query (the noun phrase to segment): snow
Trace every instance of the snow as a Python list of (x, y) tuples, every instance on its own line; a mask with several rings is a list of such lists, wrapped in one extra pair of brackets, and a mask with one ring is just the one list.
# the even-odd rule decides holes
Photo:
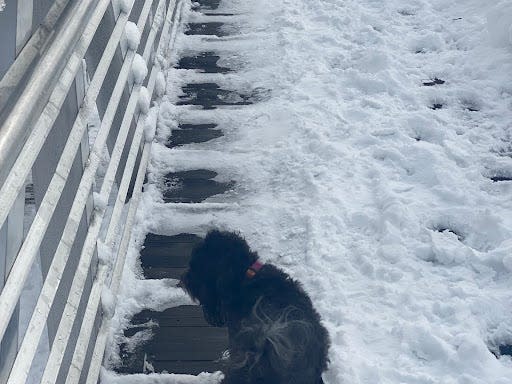
[(138, 46), (139, 46), (141, 37), (141, 33), (139, 29), (135, 23), (130, 21), (129, 20), (126, 24), (125, 29), (125, 35), (127, 43), (128, 48), (133, 51), (137, 50)]
[(110, 319), (114, 316), (115, 310), (115, 302), (116, 302), (115, 298), (110, 289), (106, 288), (108, 287), (103, 287), (101, 294), (101, 301), (103, 313), (106, 318)]
[(165, 374), (157, 375), (159, 374), (143, 375), (143, 374), (124, 376), (115, 374), (103, 369), (101, 377), (101, 382), (104, 384), (216, 384), (221, 382), (222, 375), (218, 373), (213, 375), (201, 374), (196, 377), (184, 375), (172, 374)]
[(151, 100), (151, 96), (148, 91), (146, 87), (141, 87), (139, 95), (138, 104), (138, 108), (141, 114), (147, 114), (149, 111)]
[(512, 43), (512, 4), (507, 1), (502, 1), (490, 9), (487, 16), (487, 27), (489, 31), (492, 42), (497, 46), (511, 47)]
[(103, 242), (99, 240), (97, 243), (97, 249), (98, 259), (100, 263), (100, 264), (107, 265), (111, 265), (112, 262), (114, 258), (113, 250), (106, 244)]
[(164, 73), (161, 71), (159, 71), (156, 77), (155, 88), (155, 93), (158, 97), (162, 97), (164, 94), (166, 90), (166, 81)]
[(145, 141), (147, 142), (151, 142), (154, 140), (155, 136), (158, 116), (158, 108), (155, 107), (148, 111), (146, 118), (144, 122), (144, 133)]
[(165, 101), (161, 103), (158, 114), (157, 125), (157, 135), (159, 140), (166, 142), (167, 138), (171, 136), (171, 129), (178, 127), (177, 120), (177, 107), (171, 103)]
[(133, 61), (132, 68), (132, 79), (134, 83), (134, 84), (141, 85), (148, 73), (148, 70), (147, 65), (145, 61), (141, 55), (137, 54), (136, 54)]
[[(512, 87), (511, 12), (507, 1), (447, 0), (330, 0), (258, 1), (224, 0), (220, 11), (237, 14), (235, 37), (203, 40), (196, 36), (179, 35), (178, 44), (183, 52), (217, 51), (223, 56), (236, 54), (241, 65), (237, 72), (224, 75), (172, 69), (167, 72), (167, 91), (159, 110), (148, 180), (137, 217), (138, 222), (123, 279), (120, 306), (114, 318), (113, 341), (119, 342), (131, 314), (142, 308), (164, 309), (187, 301), (173, 281), (142, 281), (137, 256), (146, 232), (170, 235), (188, 231), (201, 234), (214, 227), (240, 231), (263, 260), (274, 263), (302, 282), (322, 317), (332, 339), (329, 370), (324, 375), (325, 384), (411, 384), (507, 384), (512, 376), (512, 358), (494, 356), (499, 345), (512, 343), (512, 181), (493, 182), (492, 177), (512, 175), (511, 124)], [(200, 210), (162, 203), (160, 180), (165, 173), (200, 168), (217, 171), (219, 180), (236, 180), (236, 191), (208, 199)], [(179, 97), (179, 85), (188, 81), (215, 82), (227, 88), (246, 91), (257, 89), (270, 90), (269, 98), (248, 106), (205, 111), (172, 105)], [(164, 144), (177, 120), (196, 123), (217, 122), (226, 135), (213, 141), (169, 150)], [(103, 382), (129, 382), (140, 378), (116, 378), (106, 371)], [(108, 353), (112, 364), (119, 358), (114, 346)], [(186, 17), (199, 21), (205, 18), (188, 10)], [(435, 78), (445, 80), (445, 84), (422, 86)], [(165, 380), (167, 375), (150, 375), (143, 380)], [(442, 104), (442, 109), (432, 110), (433, 104)]]
[(134, 0), (116, 0), (113, 2), (115, 9), (116, 9), (123, 13), (129, 13), (131, 9), (133, 1)]
[(93, 192), (93, 196), (94, 206), (95, 209), (101, 212), (105, 211), (106, 208), (108, 204), (108, 198), (103, 196), (99, 193), (97, 192)]

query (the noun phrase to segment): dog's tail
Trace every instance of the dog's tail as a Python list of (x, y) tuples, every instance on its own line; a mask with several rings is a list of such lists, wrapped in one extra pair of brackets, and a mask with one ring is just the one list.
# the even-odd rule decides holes
[(297, 357), (302, 356), (306, 354), (307, 342), (311, 333), (311, 325), (308, 321), (288, 318), (290, 312), (297, 310), (293, 308), (288, 308), (275, 322), (268, 319), (268, 323), (265, 323), (264, 332), (264, 336), (267, 342), (271, 347), (273, 351), (275, 361), (282, 367), (290, 367), (293, 362), (296, 361)]
[(251, 333), (253, 341), (260, 353), (256, 357), (257, 360), (262, 355), (268, 353), (271, 357), (270, 361), (280, 370), (290, 368), (299, 356), (304, 356), (307, 352), (308, 339), (313, 335), (313, 329), (311, 323), (302, 319), (300, 310), (292, 305), (282, 310), (275, 310), (271, 308), (266, 308), (262, 303), (261, 297), (255, 305), (252, 312), (250, 320), (245, 323), (242, 328), (244, 332)]

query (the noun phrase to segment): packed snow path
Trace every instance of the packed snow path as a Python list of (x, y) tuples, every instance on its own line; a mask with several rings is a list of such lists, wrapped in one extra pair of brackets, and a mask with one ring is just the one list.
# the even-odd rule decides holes
[[(170, 279), (141, 280), (139, 253), (147, 233), (170, 236), (188, 233), (200, 236), (213, 227), (240, 231), (265, 261), (274, 263), (305, 284), (332, 337), (331, 364), (324, 381), (331, 384), (509, 384), (512, 376), (512, 142), (512, 46), (510, 39), (512, 8), (506, 1), (490, 3), (474, 0), (328, 0), (223, 0), (215, 12), (186, 11), (185, 20), (191, 27), (179, 37), (180, 54), (167, 76), (167, 94), (159, 107), (157, 139), (124, 280), (121, 304), (117, 310), (109, 362), (111, 369), (120, 363), (119, 342), (135, 349), (150, 333), (137, 333), (130, 338), (123, 336), (132, 316), (143, 310), (160, 311), (191, 303)], [(208, 382), (218, 380), (218, 375), (189, 378), (160, 374), (146, 376), (151, 383)], [(140, 376), (119, 377), (106, 369), (103, 383), (145, 382)], [(196, 180), (218, 193), (206, 199)], [(181, 196), (180, 188), (190, 191)]]

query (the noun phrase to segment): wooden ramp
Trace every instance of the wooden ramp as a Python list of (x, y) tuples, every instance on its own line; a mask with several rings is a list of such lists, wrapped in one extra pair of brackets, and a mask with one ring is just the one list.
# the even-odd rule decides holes
[[(160, 312), (146, 310), (134, 316), (129, 327), (125, 331), (126, 343), (121, 345), (122, 365), (116, 368), (117, 372), (125, 374), (162, 372), (189, 374), (222, 370), (222, 357), (228, 346), (227, 329), (210, 327), (204, 319), (201, 308), (197, 306), (181, 306)], [(195, 235), (186, 233), (173, 236), (167, 236), (149, 233), (146, 237), (141, 256), (141, 265), (146, 279), (178, 279), (188, 266), (192, 249), (202, 239)], [(198, 204), (211, 196), (220, 195), (234, 188), (234, 182), (219, 182), (215, 179), (218, 173), (207, 169), (196, 169), (191, 171), (171, 173), (165, 176), (163, 196), (166, 203), (191, 203)], [(224, 107), (239, 108), (252, 103), (257, 99), (258, 95), (241, 93), (231, 89), (227, 89), (215, 83), (200, 81), (182, 85), (183, 95), (177, 103), (185, 108), (193, 107), (199, 110), (210, 110)], [(192, 143), (205, 143), (223, 136), (223, 128), (216, 120), (196, 124), (180, 120), (178, 127), (172, 131), (167, 147), (173, 149)], [(213, 51), (189, 53), (178, 61), (176, 68), (194, 71), (197, 75), (197, 80), (201, 80), (201, 74), (217, 73), (222, 74), (233, 73), (233, 69), (217, 65), (222, 55)], [(207, 38), (214, 36), (225, 36), (229, 34), (222, 22), (191, 23), (186, 25), (185, 35), (203, 35)], [(221, 0), (200, 0), (195, 8), (207, 18), (211, 16), (232, 16), (217, 11)], [(139, 343), (133, 343), (138, 340), (146, 340)]]
[[(122, 366), (117, 367), (116, 371), (123, 374), (163, 372), (197, 374), (205, 371), (212, 372), (222, 369), (221, 357), (227, 348), (227, 331), (223, 328), (215, 328), (208, 325), (204, 319), (200, 306), (182, 306), (159, 312), (146, 310), (133, 317), (130, 327), (124, 332), (128, 342), (120, 347), (123, 358)], [(146, 238), (144, 248), (141, 254), (141, 262), (145, 277), (149, 279), (178, 278), (187, 267), (192, 249), (201, 239), (195, 235), (187, 234), (182, 234), (175, 236), (165, 236), (148, 234)], [(131, 344), (141, 337), (147, 338), (150, 334), (150, 339), (132, 350)]]
[[(125, 336), (131, 341), (121, 347), (123, 358), (123, 365), (117, 368), (117, 372), (125, 374), (157, 372), (165, 372), (197, 374), (204, 371), (214, 371), (221, 370), (220, 358), (227, 347), (227, 329), (210, 327), (204, 319), (200, 306), (181, 306), (160, 312), (146, 310), (136, 315), (131, 321), (131, 325), (125, 332)], [(141, 261), (145, 277), (149, 279), (178, 278), (187, 267), (191, 251), (200, 238), (194, 235), (186, 234), (175, 236), (164, 236), (148, 234), (146, 238), (145, 245), (141, 255)], [(148, 342), (142, 344), (134, 350), (130, 350), (130, 344), (138, 337), (142, 337), (149, 334), (153, 335)]]

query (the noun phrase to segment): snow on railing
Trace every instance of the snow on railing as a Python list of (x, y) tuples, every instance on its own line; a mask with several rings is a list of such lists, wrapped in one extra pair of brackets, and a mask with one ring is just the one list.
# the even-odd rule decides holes
[[(148, 107), (165, 63), (165, 56), (174, 41), (181, 5), (180, 0), (144, 0), (136, 25), (128, 21), (134, 1), (115, 2), (120, 12), (87, 89), (53, 176), (16, 258), (0, 295), (0, 339), (3, 339), (25, 284), (63, 192), (74, 161), (87, 128), (90, 112), (94, 108), (118, 46), (124, 51), (124, 59), (88, 158), (62, 234), (24, 337), (20, 346), (7, 383), (26, 383), (38, 347), (38, 343), (45, 328), (77, 234), (82, 216), (93, 187), (115, 116), (123, 117), (99, 192), (94, 195), (96, 203), (69, 293), (48, 358), (41, 383), (57, 383), (74, 323), (80, 322), (79, 332), (65, 384), (78, 383), (83, 372), (87, 372), (87, 383), (96, 383), (104, 352), (109, 322), (119, 284), (154, 134), (155, 112)], [(1, 127), (0, 154), (0, 169), (5, 170), (0, 190), (0, 228), (6, 221), (59, 114), (72, 84), (82, 68), (84, 57), (110, 4), (110, 0), (86, 0), (78, 2), (66, 15), (60, 34), (47, 49)], [(97, 250), (99, 264), (82, 319), (77, 317), (85, 284)], [(119, 116), (119, 103), (128, 85), (130, 94), (126, 108)], [(149, 30), (141, 56), (136, 54), (140, 38), (140, 31)], [(93, 341), (93, 333), (98, 311), (103, 313), (98, 336)], [(111, 215), (105, 215), (108, 198), (114, 202)], [(126, 202), (131, 180), (135, 177), (132, 198)], [(151, 69), (146, 88), (142, 85), (146, 77), (148, 63)], [(120, 166), (124, 171), (120, 181), (115, 177)], [(92, 360), (86, 362), (87, 350), (92, 350)], [(134, 133), (130, 133), (133, 118), (137, 123)], [(40, 108), (34, 107), (34, 99), (40, 104)], [(136, 162), (142, 148), (141, 161)], [(111, 191), (118, 195), (112, 200)]]

